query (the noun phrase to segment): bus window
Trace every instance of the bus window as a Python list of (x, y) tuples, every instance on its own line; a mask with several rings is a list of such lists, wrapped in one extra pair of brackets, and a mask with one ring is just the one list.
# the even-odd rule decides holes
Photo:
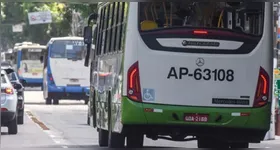
[(262, 34), (263, 26), (264, 4), (256, 2), (255, 3), (237, 2), (215, 2), (217, 3), (209, 2), (198, 2), (182, 1), (180, 2), (162, 2), (152, 3), (142, 2), (140, 5), (140, 11), (139, 15), (140, 21), (140, 25), (143, 26), (143, 30), (150, 29), (182, 27), (193, 27), (220, 28), (229, 29), (237, 32), (242, 32), (247, 34), (260, 35)]
[(40, 58), (42, 55), (42, 50), (40, 49), (33, 50), (29, 49), (23, 49), (22, 52), (22, 60), (40, 60)]
[(75, 41), (71, 40), (69, 41), (56, 41), (52, 44), (51, 49), (51, 53), (50, 51), (51, 57), (52, 58), (60, 58), (77, 59), (84, 59), (86, 51), (86, 48), (83, 43), (80, 43), (84, 41)]

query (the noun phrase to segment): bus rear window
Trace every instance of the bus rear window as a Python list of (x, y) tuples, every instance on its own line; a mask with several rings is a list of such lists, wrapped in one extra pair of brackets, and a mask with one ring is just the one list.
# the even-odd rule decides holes
[(226, 29), (231, 30), (235, 32), (244, 32), (242, 33), (258, 36), (262, 35), (264, 22), (264, 2), (205, 2), (183, 1), (177, 1), (175, 2), (141, 2), (139, 10), (139, 18), (140, 30), (143, 31), (166, 28), (182, 27), (199, 28), (205, 28)]
[(175, 1), (173, 2), (140, 2), (139, 5), (138, 15), (139, 27), (141, 37), (150, 50), (190, 53), (225, 54), (248, 54), (254, 50), (262, 38), (264, 26), (264, 22), (265, 2), (205, 2), (183, 1)]
[(55, 41), (50, 48), (50, 54), (51, 58), (60, 58), (77, 59), (83, 59), (85, 55), (86, 51), (86, 47), (85, 46), (81, 40), (61, 40), (59, 41)]
[(42, 50), (43, 49), (22, 49), (22, 60), (40, 60), (40, 57), (43, 55)]

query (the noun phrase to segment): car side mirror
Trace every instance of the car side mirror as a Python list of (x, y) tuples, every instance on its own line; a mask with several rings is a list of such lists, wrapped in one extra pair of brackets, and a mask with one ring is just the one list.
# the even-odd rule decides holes
[(84, 43), (87, 44), (92, 44), (92, 27), (91, 26), (87, 26), (85, 27), (84, 28)]
[(20, 79), (20, 82), (23, 84), (27, 83), (26, 82), (26, 80), (22, 79)]
[(14, 89), (18, 90), (22, 89), (23, 86), (21, 84), (17, 83), (13, 83), (13, 85)]

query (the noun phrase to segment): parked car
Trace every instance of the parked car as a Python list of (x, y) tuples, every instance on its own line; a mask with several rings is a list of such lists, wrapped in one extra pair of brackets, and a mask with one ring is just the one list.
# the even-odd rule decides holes
[(17, 120), (18, 124), (24, 124), (24, 87), (20, 81), (20, 80), (17, 74), (13, 68), (11, 67), (2, 67), (2, 69), (6, 71), (8, 77), (13, 86), (17, 86), (17, 89), (15, 89), (17, 94), (18, 103), (17, 104), (17, 118), (18, 116)]
[(9, 79), (6, 72), (2, 69), (1, 70), (1, 126), (8, 127), (8, 133), (11, 134), (16, 134), (18, 133), (17, 116), (17, 105), (18, 101), (17, 94), (15, 89), (17, 89), (21, 88), (21, 85), (19, 84), (12, 84)]

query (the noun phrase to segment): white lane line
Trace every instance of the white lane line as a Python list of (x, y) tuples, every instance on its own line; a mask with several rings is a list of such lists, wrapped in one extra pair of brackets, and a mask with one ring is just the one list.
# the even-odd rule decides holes
[(57, 140), (55, 140), (54, 141), (56, 144), (60, 144), (61, 142)]
[[(36, 123), (35, 123), (38, 128), (39, 128), (44, 132), (52, 139), (54, 143), (61, 145), (64, 145), (61, 147), (64, 148), (68, 148), (67, 146), (63, 146), (66, 145), (69, 143), (69, 142), (65, 140), (61, 137), (59, 136), (55, 136), (55, 132), (48, 130), (42, 130), (42, 128)], [(32, 118), (26, 113), (29, 119), (33, 122)], [(26, 109), (26, 112), (29, 112), (27, 111), (31, 112), (30, 110)], [(32, 117), (36, 117), (38, 119), (36, 115), (32, 114), (35, 115)]]

